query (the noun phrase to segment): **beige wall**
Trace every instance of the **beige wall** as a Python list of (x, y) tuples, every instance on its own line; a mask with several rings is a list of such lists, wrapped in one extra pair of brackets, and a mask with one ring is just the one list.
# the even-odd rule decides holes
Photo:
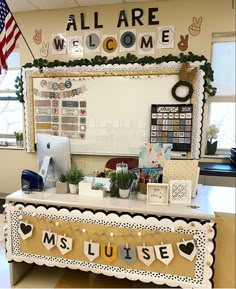
[[(168, 0), (164, 1), (159, 1), (140, 3), (134, 3), (118, 5), (109, 5), (93, 7), (82, 7), (78, 9), (69, 9), (19, 13), (15, 14), (15, 17), (19, 26), (35, 57), (36, 58), (41, 58), (40, 51), (40, 45), (36, 45), (33, 41), (33, 37), (36, 29), (42, 29), (42, 41), (51, 43), (51, 35), (58, 33), (66, 33), (66, 24), (71, 13), (76, 16), (78, 32), (70, 31), (66, 36), (74, 36), (83, 35), (84, 32), (79, 29), (79, 13), (84, 11), (86, 18), (86, 23), (88, 23), (93, 31), (93, 12), (98, 11), (99, 15), (99, 21), (104, 25), (104, 29), (99, 30), (101, 34), (119, 34), (120, 29), (116, 28), (119, 11), (124, 9), (128, 16), (128, 20), (130, 20), (130, 8), (142, 8), (144, 11), (143, 23), (147, 23), (147, 12), (149, 7), (158, 7), (160, 11), (156, 14), (161, 25), (175, 25), (175, 47), (172, 49), (157, 49), (154, 57), (171, 54), (178, 56), (180, 52), (177, 47), (180, 36), (188, 34), (188, 27), (192, 22), (193, 17), (203, 17), (201, 32), (197, 37), (190, 36), (189, 41), (189, 48), (184, 53), (191, 51), (195, 54), (199, 55), (203, 55), (210, 60), (211, 50), (211, 43), (212, 33), (217, 32), (231, 32), (235, 30), (235, 10), (232, 9), (232, 0)], [(24, 151), (0, 149), (0, 158), (1, 162), (0, 173), (0, 192), (4, 192), (8, 193), (17, 190), (20, 186), (20, 176), (23, 169), (28, 169), (37, 170), (37, 158), (36, 154), (29, 154)], [(110, 158), (105, 156), (73, 156), (73, 161), (77, 163), (80, 168), (84, 169), (86, 174), (91, 173), (94, 169), (103, 170), (106, 160)], [(21, 63), (22, 65), (33, 60), (28, 48), (22, 38), (20, 39)], [(157, 27), (144, 25), (134, 27), (137, 33), (150, 31), (155, 32)], [(51, 50), (47, 60), (70, 60), (64, 56), (59, 56), (51, 55)], [(83, 56), (89, 58), (93, 57), (97, 54), (88, 54)], [(121, 52), (119, 55), (125, 54)]]

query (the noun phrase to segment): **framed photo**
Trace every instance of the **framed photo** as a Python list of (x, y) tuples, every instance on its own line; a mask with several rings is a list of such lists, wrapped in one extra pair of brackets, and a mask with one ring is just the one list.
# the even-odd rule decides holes
[(190, 180), (170, 180), (170, 203), (183, 204), (191, 204), (192, 181)]
[(168, 184), (160, 183), (148, 183), (147, 186), (147, 204), (152, 205), (168, 205), (169, 200), (169, 196), (168, 189), (169, 185)]

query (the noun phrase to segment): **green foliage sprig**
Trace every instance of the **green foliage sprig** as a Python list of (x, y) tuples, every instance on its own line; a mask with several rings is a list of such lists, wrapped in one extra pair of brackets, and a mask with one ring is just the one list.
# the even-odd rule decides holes
[(24, 102), (23, 95), (23, 86), (22, 77), (18, 76), (17, 76), (15, 80), (15, 84), (17, 99), (18, 97), (19, 102), (23, 103)]
[[(106, 58), (108, 57), (98, 55), (91, 59), (85, 59), (87, 58), (71, 60), (67, 62), (63, 61), (55, 60), (50, 62), (47, 60), (42, 58), (36, 59), (31, 63), (26, 63), (23, 67), (25, 68), (38, 67), (41, 72), (44, 66), (50, 68), (60, 66), (70, 67), (79, 66), (90, 66), (109, 64), (113, 65), (116, 64), (132, 64), (137, 63), (141, 65), (150, 64), (159, 64), (163, 62), (168, 62), (172, 61), (184, 63), (187, 62), (201, 61), (205, 61), (204, 65), (200, 65), (200, 69), (201, 69), (205, 72), (204, 79), (204, 91), (207, 95), (211, 97), (215, 95), (217, 89), (210, 84), (214, 79), (214, 73), (211, 65), (203, 55), (196, 55), (191, 52), (187, 54), (180, 53), (178, 57), (171, 54), (164, 56), (156, 58), (149, 56), (147, 56), (140, 58), (133, 54), (128, 53), (126, 56), (115, 57), (111, 59)], [(22, 79), (19, 77), (15, 80), (16, 84), (17, 94), (19, 101), (23, 102), (23, 84)]]
[(23, 132), (19, 132), (15, 131), (14, 134), (17, 142), (18, 141), (23, 141)]
[(117, 172), (116, 175), (118, 186), (121, 189), (128, 189), (131, 185), (134, 179), (134, 175), (128, 172), (120, 171), (121, 172)]
[(77, 168), (78, 167), (71, 169), (67, 171), (65, 177), (66, 175), (66, 178), (67, 182), (73, 184), (77, 184), (81, 181), (83, 180), (84, 176), (84, 174), (82, 170)]

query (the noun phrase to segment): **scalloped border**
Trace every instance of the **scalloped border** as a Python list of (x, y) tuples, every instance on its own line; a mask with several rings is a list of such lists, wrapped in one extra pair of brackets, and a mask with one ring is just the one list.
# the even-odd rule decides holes
[[(7, 236), (16, 235), (18, 234), (12, 225), (12, 219), (15, 214), (21, 215), (23, 213), (27, 215), (35, 216), (35, 214), (39, 216), (43, 214), (56, 217), (58, 219), (65, 217), (77, 217), (92, 222), (97, 222), (95, 220), (112, 221), (115, 227), (122, 223), (139, 224), (154, 230), (158, 226), (165, 227), (166, 231), (170, 232), (172, 228), (182, 226), (185, 231), (191, 229), (191, 235), (195, 230), (202, 231), (205, 235), (204, 261), (206, 259), (208, 264), (204, 263), (204, 275), (201, 284), (192, 278), (184, 277), (192, 281), (187, 282), (176, 280), (165, 279), (164, 276), (171, 276), (177, 278), (182, 277), (168, 274), (164, 274), (156, 272), (119, 268), (114, 266), (97, 264), (95, 263), (77, 261), (78, 264), (69, 264), (69, 260), (64, 258), (54, 258), (58, 261), (48, 261), (46, 256), (40, 260), (36, 258), (37, 256), (33, 254), (25, 254), (22, 256), (16, 256), (12, 251), (12, 237), (6, 238), (6, 251), (8, 261), (24, 262), (29, 263), (34, 263), (38, 265), (46, 265), (50, 267), (55, 266), (62, 268), (77, 269), (84, 271), (90, 271), (99, 274), (101, 273), (107, 276), (113, 276), (121, 279), (126, 278), (130, 280), (139, 280), (146, 283), (151, 282), (160, 285), (191, 287), (206, 287), (211, 288), (213, 285), (213, 278), (214, 272), (213, 267), (214, 261), (215, 239), (216, 233), (215, 224), (209, 221), (203, 221), (194, 219), (172, 218), (163, 216), (159, 217), (152, 215), (145, 216), (141, 214), (136, 214), (98, 211), (88, 210), (81, 210), (77, 208), (60, 208), (52, 207), (28, 205), (25, 206), (21, 203), (14, 205), (9, 203), (6, 208), (6, 216), (8, 225), (6, 229)], [(65, 259), (65, 263), (60, 262)], [(144, 271), (146, 275), (141, 275)], [(185, 227), (192, 226), (188, 229)], [(194, 222), (194, 226), (190, 225)], [(183, 233), (181, 229), (179, 232)]]

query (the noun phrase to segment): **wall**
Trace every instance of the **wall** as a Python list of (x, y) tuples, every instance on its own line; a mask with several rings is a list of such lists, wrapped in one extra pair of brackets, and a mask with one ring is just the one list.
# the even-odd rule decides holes
[[(231, 32), (235, 30), (235, 11), (232, 7), (232, 0), (201, 0), (197, 1), (193, 0), (167, 0), (163, 1), (100, 6), (94, 7), (82, 7), (78, 9), (49, 10), (47, 11), (16, 13), (15, 17), (18, 24), (36, 59), (41, 58), (40, 51), (40, 46), (33, 43), (33, 37), (35, 33), (35, 29), (42, 29), (43, 42), (51, 42), (51, 35), (58, 33), (66, 33), (66, 25), (69, 14), (75, 14), (76, 18), (79, 19), (79, 13), (84, 12), (86, 16), (85, 19), (89, 25), (93, 26), (93, 13), (97, 10), (104, 28), (100, 30), (101, 34), (112, 34), (119, 33), (120, 29), (116, 27), (119, 11), (123, 9), (127, 12), (128, 18), (130, 20), (129, 12), (131, 8), (142, 8), (144, 11), (143, 23), (147, 23), (147, 12), (149, 7), (158, 7), (159, 11), (157, 14), (160, 25), (175, 25), (175, 47), (172, 49), (161, 49), (155, 50), (154, 58), (170, 54), (177, 55), (181, 52), (177, 46), (180, 36), (188, 34), (188, 27), (192, 22), (193, 17), (203, 17), (200, 35), (189, 40), (189, 48), (184, 53), (191, 51), (195, 54), (199, 55), (203, 55), (210, 60), (211, 50), (211, 43), (212, 33), (217, 32)], [(37, 158), (36, 154), (29, 154), (24, 151), (0, 149), (0, 156), (1, 163), (0, 172), (0, 192), (4, 192), (8, 193), (17, 190), (20, 186), (20, 179), (21, 171), (26, 168), (37, 171)], [(106, 160), (110, 158), (105, 156), (73, 156), (73, 162), (77, 164), (80, 168), (84, 169), (86, 174), (91, 173), (94, 169), (103, 170)], [(21, 56), (21, 64), (34, 61), (22, 37), (19, 41)], [(156, 31), (154, 27), (145, 25), (134, 27), (137, 33), (151, 31)], [(51, 55), (51, 50), (47, 60), (73, 60), (61, 55)], [(77, 32), (69, 31), (68, 36), (84, 35), (79, 29)], [(96, 54), (83, 55), (87, 58), (94, 57)], [(118, 55), (123, 55), (123, 52)]]

